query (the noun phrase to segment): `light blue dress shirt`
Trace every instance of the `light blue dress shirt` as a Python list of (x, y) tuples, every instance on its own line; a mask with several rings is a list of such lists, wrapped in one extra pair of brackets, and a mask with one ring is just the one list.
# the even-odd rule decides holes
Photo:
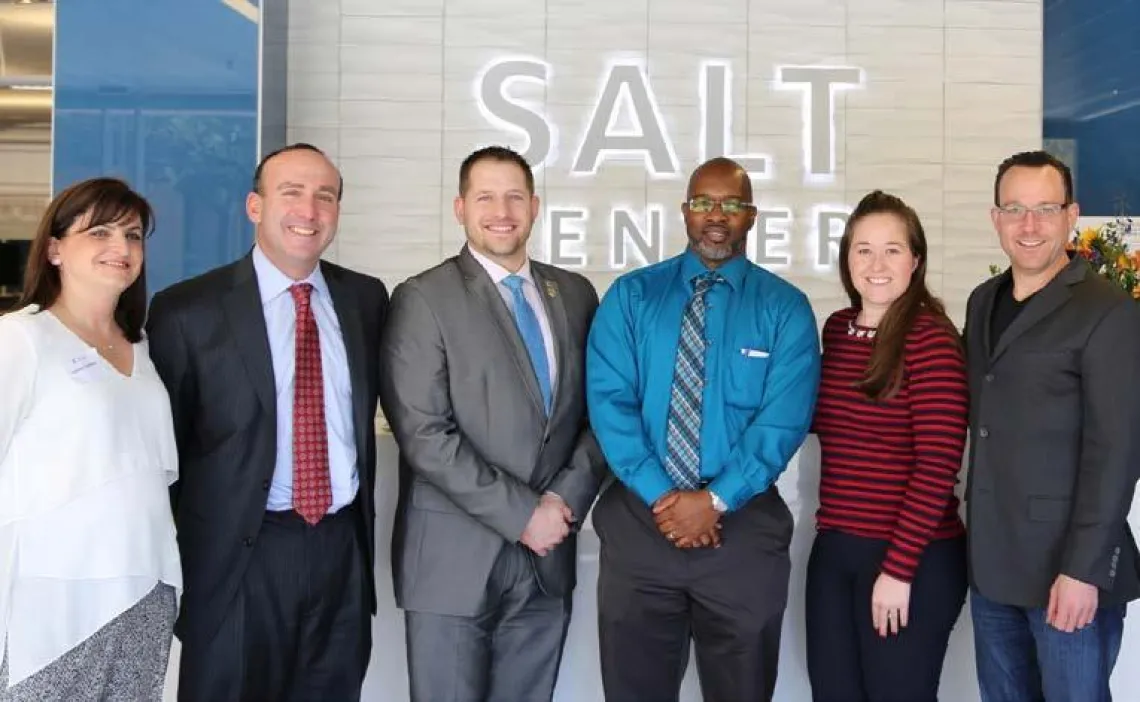
[(252, 257), (263, 308), (274, 370), (277, 420), (277, 458), (267, 504), (268, 511), (284, 511), (292, 509), (293, 460), (292, 443), (295, 355), (296, 308), (288, 287), (297, 282), (307, 282), (312, 285), (311, 306), (318, 328), (320, 342), (326, 423), (328, 427), (328, 453), (332, 495), (331, 514), (354, 501), (358, 489), (357, 458), (352, 411), (351, 385), (344, 342), (326, 282), (319, 266), (304, 281), (294, 281), (274, 266), (256, 245)]
[[(810, 426), (820, 375), (819, 339), (814, 314), (804, 293), (740, 255), (717, 268), (727, 282), (713, 286), (706, 296), (705, 334), (708, 341), (700, 437), (700, 476), (731, 511), (772, 486), (802, 443)], [(695, 254), (687, 253), (624, 275), (607, 291), (595, 316), (587, 347), (587, 397), (591, 427), (615, 476), (650, 506), (675, 486), (664, 467), (667, 421), (683, 312), (693, 292), (692, 280), (708, 270)]]

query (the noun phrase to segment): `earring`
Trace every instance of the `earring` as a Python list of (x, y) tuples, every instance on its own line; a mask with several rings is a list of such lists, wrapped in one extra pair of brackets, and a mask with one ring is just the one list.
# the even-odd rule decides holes
[(58, 258), (54, 258), (49, 261), (52, 265), (57, 266), (57, 267), (61, 265), (61, 260)]

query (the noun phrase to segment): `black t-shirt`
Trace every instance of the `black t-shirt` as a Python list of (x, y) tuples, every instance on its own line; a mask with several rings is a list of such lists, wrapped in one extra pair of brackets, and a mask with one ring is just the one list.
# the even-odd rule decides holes
[(990, 322), (990, 353), (995, 348), (1000, 337), (1033, 297), (1036, 293), (1020, 301), (1014, 299), (1012, 276), (1000, 285), (996, 293), (995, 302)]

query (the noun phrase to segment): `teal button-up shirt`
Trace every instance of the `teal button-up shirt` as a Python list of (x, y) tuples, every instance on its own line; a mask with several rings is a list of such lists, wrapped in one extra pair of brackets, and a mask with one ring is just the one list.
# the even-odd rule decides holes
[[(700, 438), (701, 477), (733, 511), (774, 483), (803, 441), (810, 426), (820, 375), (819, 339), (814, 315), (806, 296), (794, 286), (739, 255), (718, 267), (726, 282), (715, 285), (707, 295), (705, 335), (708, 340)], [(615, 476), (650, 505), (676, 487), (664, 467), (667, 421), (683, 312), (693, 292), (693, 279), (709, 270), (696, 255), (688, 251), (666, 261), (625, 274), (616, 281), (604, 297), (594, 319), (587, 348), (587, 399), (591, 426)]]

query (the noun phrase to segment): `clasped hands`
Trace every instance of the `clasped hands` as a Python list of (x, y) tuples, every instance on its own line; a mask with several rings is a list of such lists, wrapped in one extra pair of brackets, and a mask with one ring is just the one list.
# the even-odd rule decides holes
[(716, 510), (713, 504), (712, 497), (708, 490), (671, 491), (656, 501), (652, 509), (656, 525), (663, 536), (678, 548), (717, 547), (721, 546), (720, 525), (721, 513)]
[(541, 497), (519, 541), (539, 556), (545, 556), (562, 542), (569, 534), (574, 518), (572, 511), (560, 496), (553, 493), (546, 493)]

